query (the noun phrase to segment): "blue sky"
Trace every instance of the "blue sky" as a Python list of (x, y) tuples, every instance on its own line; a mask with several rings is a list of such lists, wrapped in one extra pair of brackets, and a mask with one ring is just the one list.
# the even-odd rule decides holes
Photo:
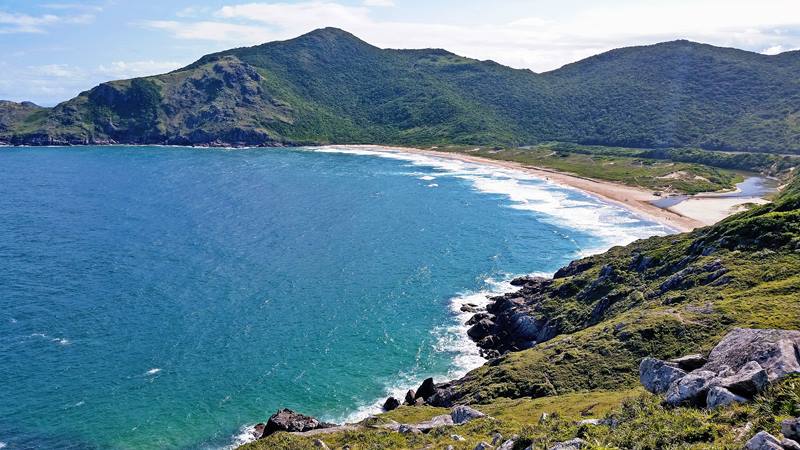
[(473, 0), (350, 0), (312, 1), (104, 0), (0, 0), (0, 99), (31, 100), (44, 105), (53, 105), (106, 80), (161, 73), (185, 65), (212, 51), (293, 37), (323, 26), (339, 26), (378, 46), (396, 48), (441, 47), (469, 57), (494, 60), (513, 67), (544, 71), (617, 47), (652, 43), (681, 38), (770, 54), (800, 48), (800, 0), (674, 0), (670, 1), (506, 0), (485, 1)]

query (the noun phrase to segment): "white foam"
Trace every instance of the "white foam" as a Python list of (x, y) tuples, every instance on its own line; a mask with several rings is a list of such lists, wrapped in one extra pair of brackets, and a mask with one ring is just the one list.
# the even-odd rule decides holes
[(427, 187), (434, 188), (434, 187), (438, 187), (439, 185), (435, 183), (430, 183), (432, 184), (428, 184)]
[(162, 369), (160, 368), (151, 368), (153, 369), (149, 369), (145, 374), (146, 375), (154, 375), (160, 372), (161, 372)]
[[(665, 226), (649, 221), (626, 209), (574, 188), (557, 184), (532, 175), (524, 171), (445, 158), (404, 152), (392, 149), (382, 149), (378, 150), (344, 147), (329, 146), (306, 149), (312, 151), (326, 153), (335, 153), (386, 158), (406, 161), (413, 166), (433, 168), (438, 171), (435, 175), (415, 173), (409, 174), (423, 180), (447, 176), (468, 181), (474, 189), (480, 192), (505, 197), (509, 207), (534, 213), (538, 219), (558, 226), (592, 234), (601, 239), (601, 244), (594, 248), (579, 250), (580, 256), (603, 251), (615, 245), (625, 245), (637, 239), (664, 234), (674, 231)], [(435, 187), (433, 183), (427, 187)]]
[(8, 446), (7, 445), (7, 444), (3, 442), (0, 442), (0, 449), (2, 449)]
[(245, 425), (240, 428), (236, 434), (231, 437), (232, 443), (222, 449), (226, 450), (233, 450), (239, 447), (254, 441), (258, 438), (257, 434), (255, 430), (255, 425)]
[(425, 181), (431, 181), (436, 179), (436, 177), (428, 175), (423, 175), (425, 176), (420, 176), (419, 179)]
[[(460, 293), (451, 298), (449, 305), (452, 315), (448, 323), (431, 331), (435, 336), (434, 351), (442, 353), (448, 353), (453, 355), (450, 369), (445, 373), (427, 373), (423, 374), (401, 372), (393, 383), (387, 386), (384, 395), (351, 413), (340, 417), (328, 417), (323, 419), (337, 423), (353, 423), (382, 412), (382, 405), (387, 397), (392, 396), (402, 400), (409, 389), (417, 387), (426, 377), (433, 376), (439, 380), (443, 379), (448, 380), (460, 378), (470, 371), (484, 364), (486, 360), (480, 355), (478, 347), (471, 341), (466, 332), (468, 328), (465, 323), (474, 313), (461, 311), (461, 306), (469, 302), (483, 308), (490, 302), (488, 298), (518, 289), (510, 284), (511, 276), (501, 281), (488, 278), (484, 280), (486, 287), (478, 292), (471, 291)], [(531, 275), (548, 276), (552, 274), (535, 273)]]
[(52, 338), (46, 334), (42, 333), (34, 333), (29, 335), (29, 337), (34, 337), (39, 338), (48, 339), (52, 342), (65, 346), (71, 344), (71, 341), (65, 338)]

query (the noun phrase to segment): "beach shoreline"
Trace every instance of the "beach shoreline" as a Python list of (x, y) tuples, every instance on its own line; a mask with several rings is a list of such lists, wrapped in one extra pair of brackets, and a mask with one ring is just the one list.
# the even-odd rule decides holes
[(360, 150), (401, 152), (435, 157), (520, 171), (556, 184), (576, 189), (610, 203), (620, 206), (648, 219), (680, 232), (685, 232), (714, 223), (696, 218), (685, 216), (674, 211), (656, 206), (649, 202), (659, 198), (649, 191), (644, 189), (601, 180), (592, 179), (550, 169), (525, 165), (517, 162), (498, 160), (466, 154), (408, 147), (395, 146), (365, 145), (327, 145), (322, 148), (339, 148)]

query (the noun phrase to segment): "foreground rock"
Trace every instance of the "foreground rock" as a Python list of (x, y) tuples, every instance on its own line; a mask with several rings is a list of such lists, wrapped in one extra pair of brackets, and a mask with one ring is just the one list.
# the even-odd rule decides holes
[(751, 438), (745, 445), (745, 450), (796, 450), (800, 449), (800, 444), (792, 439), (785, 438), (779, 438), (772, 435), (765, 431), (761, 431)]
[(752, 360), (756, 362), (767, 371), (769, 381), (773, 381), (788, 374), (800, 372), (800, 362), (798, 358), (800, 354), (800, 331), (768, 329), (751, 329), (737, 328), (728, 333), (710, 353), (704, 369), (719, 372), (726, 368), (737, 371)]
[(642, 360), (639, 367), (640, 383), (650, 392), (656, 394), (661, 394), (667, 392), (671, 384), (675, 381), (686, 376), (686, 372), (674, 364), (649, 357)]
[(800, 441), (800, 417), (792, 419), (789, 419), (782, 421), (781, 428), (782, 433), (786, 438), (791, 439), (796, 441)]
[(289, 432), (304, 432), (324, 428), (329, 428), (335, 426), (334, 424), (325, 423), (320, 421), (313, 417), (297, 413), (289, 409), (282, 409), (270, 417), (264, 429), (261, 439), (280, 431)]
[(458, 425), (463, 424), (475, 419), (486, 417), (486, 415), (479, 411), (468, 406), (457, 406), (452, 409), (450, 414), (453, 423)]
[(669, 405), (681, 405), (706, 406), (713, 408), (750, 400), (770, 383), (792, 373), (800, 373), (800, 332), (788, 330), (765, 330), (737, 328), (727, 334), (711, 352), (705, 363), (687, 373), (684, 369), (696, 366), (703, 360), (702, 355), (693, 355), (668, 361), (645, 357), (640, 364), (640, 382), (648, 391), (658, 394), (666, 393), (665, 400)]

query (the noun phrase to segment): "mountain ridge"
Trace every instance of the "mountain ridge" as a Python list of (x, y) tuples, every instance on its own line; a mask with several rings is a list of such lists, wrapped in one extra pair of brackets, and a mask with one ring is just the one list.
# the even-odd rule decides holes
[[(339, 28), (322, 28), (292, 39), (230, 49), (206, 55), (191, 64), (166, 74), (103, 83), (51, 108), (4, 114), (4, 129), (0, 127), (0, 142), (15, 144), (101, 144), (252, 145), (257, 146), (353, 143), (416, 145), (446, 144), (519, 146), (551, 141), (646, 148), (679, 147), (800, 154), (800, 81), (793, 75), (800, 66), (800, 52), (765, 55), (682, 40), (612, 50), (542, 73), (464, 57), (442, 49), (380, 49)], [(246, 93), (240, 89), (248, 83), (256, 83)], [(131, 116), (134, 110), (145, 115), (137, 119)]]

